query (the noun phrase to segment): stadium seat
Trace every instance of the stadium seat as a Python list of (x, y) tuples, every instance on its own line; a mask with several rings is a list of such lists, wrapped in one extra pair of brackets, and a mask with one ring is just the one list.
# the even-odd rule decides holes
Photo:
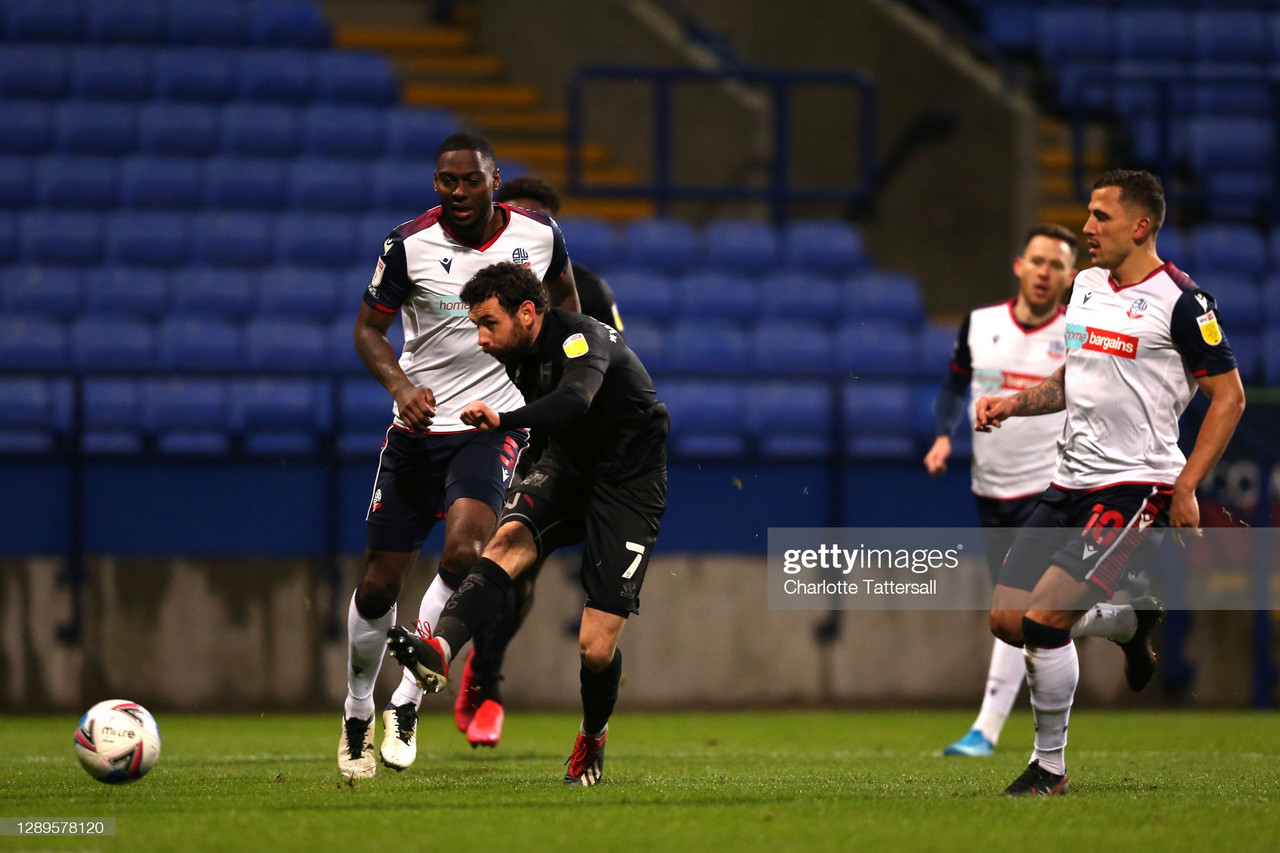
[(138, 146), (142, 153), (172, 156), (207, 157), (216, 153), (219, 145), (220, 111), (213, 107), (200, 104), (180, 104), (161, 102), (152, 102), (142, 106), (139, 111)]
[(83, 394), (84, 417), (81, 449), (90, 454), (130, 455), (144, 452), (144, 440), (142, 426), (142, 393), (139, 380), (120, 378), (89, 378), (84, 381)]
[(378, 160), (372, 165), (368, 199), (370, 209), (377, 211), (376, 217), (384, 236), (394, 224), (408, 219), (437, 204), (438, 200), (432, 189), (434, 164), (422, 161), (390, 160)]
[(67, 97), (70, 92), (70, 59), (68, 51), (47, 45), (13, 44), (0, 44), (0, 98), (28, 100), (46, 99), (55, 100)]
[(239, 321), (249, 316), (255, 306), (259, 279), (258, 271), (243, 269), (217, 269), (200, 267), (181, 273), (175, 282), (171, 304), (171, 315), (183, 318), (196, 318)]
[(848, 279), (844, 286), (845, 308), (844, 316), (867, 322), (874, 320), (886, 320), (915, 327), (923, 323), (925, 319), (923, 300), (917, 282), (907, 274), (885, 271), (869, 271)]
[(138, 146), (141, 138), (140, 132), (139, 113), (132, 105), (73, 101), (58, 104), (54, 113), (54, 144), (59, 152), (71, 154), (116, 155), (131, 153)]
[(280, 264), (311, 268), (328, 268), (343, 267), (360, 259), (362, 253), (356, 243), (356, 221), (347, 216), (297, 213), (283, 216), (277, 220), (276, 239), (278, 254), (274, 260)]
[[(1184, 10), (1165, 8), (1126, 9), (1117, 11), (1114, 16), (1114, 26), (1116, 57), (1121, 61), (1154, 62), (1185, 62), (1191, 54), (1193, 47), (1191, 16)], [(1160, 37), (1153, 37), (1157, 32)]]
[(187, 217), (179, 214), (119, 211), (107, 219), (105, 239), (105, 259), (114, 264), (126, 266), (159, 266), (167, 268), (183, 265), (190, 259), (191, 235)]
[(170, 5), (169, 28), (169, 41), (183, 44), (207, 44), (244, 45), (249, 43), (250, 35), (247, 8), (244, 3), (226, 0), (177, 0)]
[(73, 52), (71, 64), (71, 91), (74, 98), (115, 102), (144, 100), (154, 96), (155, 76), (153, 54), (150, 50), (125, 47), (84, 47)]
[(427, 161), (434, 167), (438, 148), (442, 140), (462, 129), (453, 113), (442, 109), (402, 108), (392, 108), (387, 111), (386, 129), (387, 139), (387, 157), (394, 158)]
[(901, 459), (916, 455), (917, 449), (912, 436), (912, 412), (910, 387), (904, 384), (856, 381), (847, 384), (844, 393), (844, 424), (846, 439), (846, 452), (856, 459)]
[(101, 259), (103, 250), (103, 224), (101, 216), (93, 213), (60, 211), (56, 212), (29, 211), (21, 215), (19, 230), (21, 258), (32, 263), (77, 265), (98, 263)]
[(754, 320), (760, 310), (760, 303), (754, 281), (741, 276), (715, 272), (696, 272), (679, 279), (676, 290), (676, 309), (679, 316), (693, 318), (702, 317), (741, 321)]
[(893, 376), (906, 378), (916, 374), (918, 364), (915, 338), (912, 334), (889, 322), (869, 320), (861, 323), (851, 321), (839, 329), (834, 349), (836, 369), (858, 377), (878, 377)]
[(156, 359), (156, 337), (153, 325), (139, 320), (116, 317), (86, 316), (76, 321), (71, 328), (70, 347), (72, 363), (76, 368), (99, 369), (115, 368), (136, 369), (154, 367)]
[(168, 308), (171, 286), (171, 275), (167, 269), (159, 269), (121, 266), (109, 266), (90, 270), (85, 277), (84, 309), (88, 317), (130, 317), (154, 321), (163, 316)]
[(674, 219), (644, 219), (631, 222), (625, 227), (621, 253), (622, 261), (631, 267), (672, 272), (683, 272), (691, 268), (699, 266), (702, 260), (702, 248), (692, 227), (685, 221)]
[(0, 209), (20, 209), (31, 205), (35, 199), (35, 170), (32, 165), (39, 161), (35, 158), (12, 156), (0, 156)]
[(1183, 230), (1166, 222), (1161, 228), (1157, 235), (1158, 254), (1164, 260), (1170, 261), (1179, 268), (1184, 270), (1192, 265), (1191, 248)]
[[(624, 314), (624, 323), (632, 318), (668, 322), (676, 315), (676, 291), (670, 280), (665, 275), (648, 272), (628, 270), (608, 273), (605, 277), (614, 293), (620, 312)], [(570, 249), (570, 259), (574, 257)]]
[(376, 380), (366, 375), (360, 378), (346, 379), (341, 382), (338, 421), (338, 449), (345, 455), (377, 455), (392, 421), (392, 401), (390, 396)]
[(1237, 324), (1233, 322), (1232, 329), (1227, 336), (1229, 344), (1235, 357), (1242, 382), (1247, 386), (1258, 382), (1263, 374), (1262, 335), (1256, 331), (1245, 331)]
[(119, 199), (119, 167), (116, 159), (101, 157), (47, 156), (39, 159), (36, 169), (36, 200), (42, 207), (101, 210), (115, 208)]
[(160, 453), (182, 455), (226, 455), (231, 449), (231, 416), (228, 384), (224, 379), (153, 380), (145, 385), (143, 391), (143, 424), (154, 437), (156, 448)]
[(285, 206), (288, 194), (287, 172), (278, 161), (261, 158), (219, 157), (210, 159), (206, 168), (205, 204), (210, 207), (227, 210), (252, 210), (275, 211)]
[(1267, 307), (1264, 302), (1265, 292), (1258, 278), (1244, 273), (1216, 272), (1195, 278), (1196, 283), (1203, 289), (1213, 295), (1219, 306), (1223, 328), (1234, 342), (1235, 332), (1261, 333), (1267, 325)]
[(743, 428), (744, 416), (742, 387), (733, 383), (701, 381), (671, 381), (663, 384), (661, 398), (669, 410), (671, 421), (671, 431), (667, 445), (679, 455), (691, 457), (739, 457), (747, 451), (747, 439)]
[(241, 101), (262, 102), (302, 105), (310, 102), (315, 96), (316, 86), (315, 56), (313, 51), (296, 49), (256, 49), (239, 51), (236, 60), (236, 98)]
[(68, 340), (66, 327), (62, 324), (45, 318), (0, 315), (0, 364), (9, 369), (57, 369), (67, 366)]
[(1260, 12), (1244, 10), (1201, 10), (1192, 14), (1192, 58), (1197, 61), (1208, 62), (1252, 63), (1260, 66), (1271, 61), (1270, 35), (1266, 16)]
[[(1267, 245), (1262, 234), (1257, 228), (1246, 225), (1220, 224), (1205, 224), (1193, 229), (1189, 238), (1195, 247), (1197, 269), (1215, 273), (1242, 273), (1259, 276), (1267, 272), (1271, 264)], [(1157, 238), (1157, 244), (1163, 249), (1162, 234)]]
[(1257, 118), (1193, 117), (1188, 126), (1190, 159), (1193, 169), (1202, 173), (1225, 170), (1267, 169), (1271, 164), (1271, 147), (1274, 133), (1270, 119)]
[(40, 378), (0, 378), (0, 454), (48, 454), (57, 448), (59, 438), (67, 432), (69, 427), (69, 388), (66, 382)]
[(787, 226), (783, 232), (784, 256), (793, 270), (809, 270), (833, 274), (845, 275), (866, 268), (870, 264), (863, 245), (860, 231), (849, 223), (833, 220), (798, 220)]
[(0, 312), (19, 317), (46, 317), (52, 320), (63, 320), (80, 309), (83, 302), (85, 270), (75, 267), (20, 265), (0, 269)]
[(818, 323), (786, 320), (761, 320), (750, 334), (750, 347), (752, 367), (758, 374), (795, 373), (828, 373), (833, 367), (833, 341), (831, 333)]
[(242, 434), (244, 451), (252, 455), (288, 456), (311, 454), (318, 451), (331, 422), (328, 390), (326, 384), (315, 380), (262, 378), (255, 380), (238, 382), (233, 386), (232, 419), (235, 428)]
[(188, 317), (171, 317), (161, 323), (158, 330), (158, 367), (171, 369), (212, 368), (227, 370), (242, 366), (244, 359), (244, 337), (240, 326), (219, 320)]
[(282, 319), (277, 316), (264, 319), (255, 319), (245, 326), (246, 363), (249, 368), (278, 369), (318, 369), (327, 362), (329, 343), (326, 329), (318, 323), (291, 319)]
[(663, 329), (659, 324), (642, 320), (632, 320), (624, 317), (624, 336), (626, 344), (640, 359), (651, 376), (669, 369), (668, 356)]
[(917, 367), (918, 375), (926, 379), (936, 379), (936, 385), (932, 385), (935, 394), (943, 379), (948, 375), (950, 361), (958, 336), (958, 329), (956, 325), (931, 322), (921, 332), (917, 340)]
[(1265, 383), (1272, 388), (1280, 386), (1280, 329), (1273, 327), (1264, 334), (1262, 341), (1261, 350), (1262, 373)]
[(745, 423), (755, 438), (759, 453), (766, 458), (790, 459), (821, 457), (830, 454), (834, 431), (831, 392), (828, 384), (817, 382), (770, 382), (751, 385), (744, 396)]
[(17, 260), (21, 252), (20, 220), (17, 214), (0, 210), (0, 263), (11, 263)]
[(188, 158), (156, 157), (147, 155), (123, 159), (121, 166), (120, 199), (122, 205), (129, 208), (187, 210), (201, 207), (203, 200), (204, 176), (204, 160)]
[(571, 260), (585, 265), (594, 270), (606, 268), (618, 260), (617, 236), (613, 224), (601, 218), (576, 216), (560, 218), (557, 221), (561, 229)]
[(361, 278), (367, 282), (371, 275), (378, 257), (382, 254), (384, 243), (394, 228), (407, 220), (403, 217), (384, 212), (374, 212), (358, 218), (355, 237), (357, 248), (363, 262), (367, 258), (367, 266), (361, 274)]
[(39, 41), (62, 42), (74, 42), (84, 38), (86, 30), (85, 0), (7, 0), (3, 8), (6, 15), (5, 28), (9, 38), (26, 42)]
[[(280, 266), (261, 272), (257, 306), (253, 315), (264, 319), (283, 318), (316, 321), (331, 321), (339, 316), (338, 308), (342, 303), (341, 294), (347, 284), (341, 272), (325, 268)], [(354, 321), (354, 310), (348, 317)]]
[(399, 87), (387, 57), (378, 52), (342, 50), (322, 52), (316, 60), (316, 94), (318, 99), (325, 102), (387, 107), (399, 102)]
[(1039, 53), (1043, 61), (1052, 69), (1067, 63), (1110, 61), (1115, 58), (1116, 50), (1110, 10), (1094, 7), (1043, 8), (1038, 14), (1036, 24), (1036, 40)]
[(761, 275), (773, 272), (780, 260), (779, 243), (777, 233), (771, 225), (751, 220), (718, 220), (710, 222), (705, 231), (706, 262), (712, 269), (756, 275)]
[(750, 353), (748, 340), (745, 334), (737, 325), (709, 318), (680, 318), (670, 326), (667, 339), (670, 366), (674, 370), (696, 373), (715, 374), (731, 374), (744, 373), (750, 371)]
[(815, 272), (788, 271), (762, 277), (760, 284), (761, 304), (784, 306), (788, 317), (798, 320), (822, 322), (828, 325), (840, 317), (843, 310), (843, 287), (823, 274)]
[(46, 103), (23, 101), (0, 101), (0, 114), (6, 118), (0, 125), (0, 153), (25, 155), (45, 153), (54, 146), (54, 108)]
[(209, 104), (222, 104), (232, 99), (236, 91), (237, 75), (234, 51), (216, 48), (172, 49), (159, 50), (156, 60), (156, 90), (159, 97), (178, 102), (191, 102)]
[(319, 3), (308, 0), (254, 0), (249, 8), (249, 31), (252, 41), (256, 44), (319, 48), (327, 47), (330, 43), (330, 31)]
[(167, 3), (162, 0), (92, 0), (87, 9), (86, 31), (89, 40), (96, 42), (121, 42), (156, 43), (164, 41), (167, 35)]
[(332, 160), (319, 157), (304, 157), (290, 164), (288, 168), (288, 182), (287, 201), (290, 208), (299, 211), (332, 211), (362, 213), (368, 208), (371, 193), (372, 169), (367, 163), (351, 160)]
[[(347, 308), (340, 306), (338, 317), (328, 326), (329, 356), (329, 366), (339, 371), (366, 376), (367, 371), (354, 349), (353, 334), (354, 323), (360, 303), (358, 299), (352, 301)], [(395, 318), (387, 331), (387, 338), (394, 352), (401, 353), (405, 344), (403, 324), (400, 318)], [(357, 291), (357, 296), (362, 296), (362, 291)]]
[(345, 157), (363, 159), (374, 159), (382, 156), (386, 146), (386, 124), (385, 111), (379, 108), (345, 105), (319, 104), (306, 109), (302, 121), (302, 140), (304, 153), (322, 157)]
[(231, 103), (222, 110), (220, 149), (223, 153), (245, 156), (290, 157), (297, 155), (302, 148), (301, 115), (298, 108), (286, 105), (243, 103)]
[(217, 213), (200, 215), (192, 223), (193, 262), (218, 267), (239, 267), (254, 268), (266, 265), (274, 261), (274, 218), (260, 214), (242, 213)]

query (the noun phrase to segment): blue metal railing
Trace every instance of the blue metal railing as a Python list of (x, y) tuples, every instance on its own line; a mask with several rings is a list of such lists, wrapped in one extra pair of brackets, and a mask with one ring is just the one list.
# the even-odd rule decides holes
[[(667, 214), (674, 200), (758, 200), (768, 202), (774, 222), (785, 222), (792, 202), (834, 202), (847, 204), (864, 202), (875, 192), (878, 98), (876, 86), (866, 74), (856, 72), (727, 68), (712, 70), (659, 67), (600, 66), (580, 69), (570, 81), (568, 92), (569, 130), (568, 191), (578, 195), (604, 197), (652, 197), (660, 214)], [(677, 84), (733, 81), (768, 88), (771, 96), (771, 147), (767, 184), (763, 186), (677, 184), (673, 176), (675, 152), (672, 117), (672, 96)], [(592, 184), (585, 180), (583, 165), (586, 89), (589, 84), (606, 82), (647, 83), (653, 87), (653, 174), (650, 182), (637, 184)], [(856, 179), (848, 186), (801, 187), (792, 185), (788, 177), (791, 149), (789, 128), (793, 89), (808, 86), (844, 87), (858, 94), (857, 114)]]

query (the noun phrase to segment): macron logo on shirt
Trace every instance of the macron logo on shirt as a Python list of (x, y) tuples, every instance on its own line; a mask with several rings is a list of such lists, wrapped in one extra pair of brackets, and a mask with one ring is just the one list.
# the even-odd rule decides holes
[(1067, 348), (1091, 350), (1130, 359), (1136, 359), (1139, 338), (1122, 334), (1068, 323), (1065, 335)]

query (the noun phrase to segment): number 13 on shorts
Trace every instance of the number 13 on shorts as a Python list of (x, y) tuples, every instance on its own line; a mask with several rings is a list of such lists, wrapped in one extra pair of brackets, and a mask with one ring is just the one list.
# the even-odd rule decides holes
[(636, 554), (626, 571), (622, 575), (622, 579), (630, 579), (636, 571), (644, 557), (645, 553), (645, 546), (631, 541), (626, 541), (625, 546), (627, 550)]

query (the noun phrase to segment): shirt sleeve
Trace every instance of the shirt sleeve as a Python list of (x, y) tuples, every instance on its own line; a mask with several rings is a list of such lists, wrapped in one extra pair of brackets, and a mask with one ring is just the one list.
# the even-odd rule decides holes
[(1236, 360), (1223, 330), (1214, 297), (1205, 291), (1195, 289), (1184, 292), (1173, 308), (1170, 331), (1173, 342), (1188, 370), (1196, 377), (1217, 375), (1229, 372), (1237, 367)]
[(562, 278), (569, 265), (569, 258), (562, 233), (556, 221), (548, 216), (548, 221), (553, 233), (552, 259), (546, 273), (543, 278), (544, 281), (556, 281)]
[(971, 352), (968, 342), (971, 314), (966, 316), (960, 327), (949, 364), (949, 368), (935, 405), (935, 436), (951, 435), (959, 425), (965, 410), (965, 403), (972, 374)]
[(550, 393), (518, 409), (500, 414), (500, 429), (548, 427), (563, 423), (585, 414), (602, 384), (609, 361), (608, 345), (602, 339), (576, 332), (568, 335), (560, 345), (567, 359), (564, 371), (558, 384)]
[(387, 313), (396, 313), (407, 298), (412, 287), (407, 271), (407, 260), (403, 242), (394, 231), (384, 244), (384, 250), (375, 267), (372, 278), (364, 294), (364, 302), (372, 308)]

